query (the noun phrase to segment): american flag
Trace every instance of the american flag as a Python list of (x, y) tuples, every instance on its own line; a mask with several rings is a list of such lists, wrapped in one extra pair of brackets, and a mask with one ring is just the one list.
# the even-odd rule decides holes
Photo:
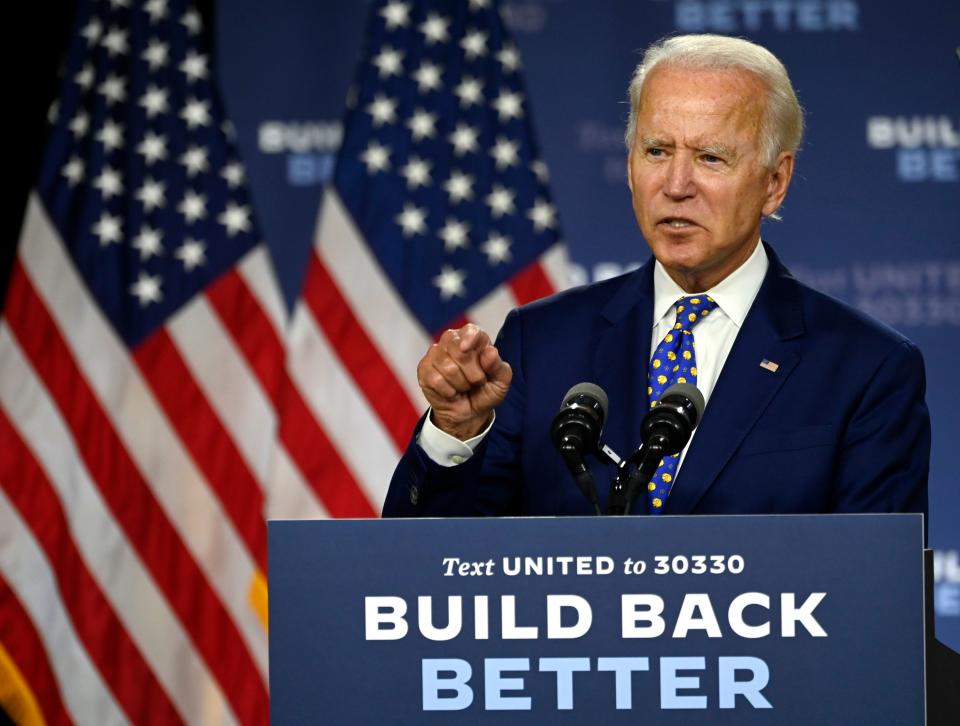
[(266, 549), (264, 517), (372, 516), (378, 513), (391, 473), (423, 405), (415, 378), (416, 363), (440, 329), (471, 319), (495, 331), (509, 308), (555, 290), (566, 273), (557, 220), (533, 139), (518, 55), (491, 1), (375, 4), (334, 185), (325, 195), (307, 280), (289, 328), (216, 88), (211, 61), (200, 45), (200, 16), (183, 0), (84, 0), (79, 5), (40, 177), (30, 198), (0, 329), (0, 695), (17, 721), (56, 724), (164, 723), (246, 724), (267, 722)]
[[(491, 0), (388, 1), (374, 3), (367, 28), (366, 45), (349, 98), (345, 130), (332, 185), (325, 192), (303, 293), (294, 311), (287, 357), (291, 385), (303, 394), (320, 430), (312, 466), (301, 470), (309, 482), (324, 481), (322, 501), (331, 516), (353, 516), (378, 514), (393, 469), (425, 405), (416, 380), (416, 364), (442, 330), (473, 321), (495, 334), (509, 309), (565, 287), (566, 264), (557, 215), (547, 187), (547, 172), (535, 145), (530, 109), (522, 81), (520, 55), (501, 20), (498, 5)], [(282, 413), (281, 441), (294, 437), (306, 415)]]
[(266, 254), (258, 236), (243, 174), (215, 87), (210, 58), (200, 47), (201, 17), (183, 0), (86, 0), (79, 3), (39, 179), (28, 205), (0, 331), (0, 677), (9, 679), (4, 704), (24, 722), (55, 724), (177, 723), (262, 724), (268, 719), (264, 508), (276, 434), (275, 402), (282, 382), (284, 313)]

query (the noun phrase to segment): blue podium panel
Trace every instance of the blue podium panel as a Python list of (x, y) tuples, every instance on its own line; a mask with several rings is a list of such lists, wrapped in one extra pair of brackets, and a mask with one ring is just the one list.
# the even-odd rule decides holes
[(779, 516), (283, 521), (269, 524), (271, 716), (273, 725), (316, 723), (345, 724), (650, 724), (908, 725), (924, 723), (922, 526), (920, 515), (835, 515), (831, 516)]

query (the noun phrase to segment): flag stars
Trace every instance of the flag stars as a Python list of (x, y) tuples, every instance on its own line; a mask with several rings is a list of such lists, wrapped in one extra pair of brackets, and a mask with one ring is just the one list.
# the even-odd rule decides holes
[(206, 199), (204, 195), (201, 195), (191, 190), (187, 190), (180, 204), (178, 205), (177, 210), (184, 216), (186, 223), (190, 224), (206, 217)]
[(109, 105), (125, 101), (126, 95), (125, 81), (120, 77), (115, 75), (111, 75), (99, 86), (98, 90), (104, 97)]
[(481, 10), (489, 7), (489, 0), (470, 0), (469, 4), (471, 10)]
[(529, 211), (527, 215), (532, 221), (537, 232), (541, 232), (548, 228), (552, 228), (556, 226), (556, 211), (554, 207), (544, 199), (538, 198), (533, 206)]
[(453, 204), (471, 200), (474, 196), (473, 189), (474, 179), (469, 175), (454, 169), (444, 186), (445, 191), (449, 194), (450, 203)]
[(477, 79), (470, 76), (464, 76), (460, 84), (458, 84), (454, 90), (454, 94), (458, 96), (460, 105), (467, 108), (480, 103), (482, 100), (482, 83)]
[(191, 130), (199, 126), (204, 126), (210, 123), (209, 105), (207, 101), (199, 100), (195, 98), (190, 98), (180, 115), (180, 116)]
[(449, 39), (449, 34), (448, 30), (450, 21), (435, 13), (430, 13), (424, 22), (419, 27), (420, 32), (424, 35), (426, 45), (432, 45), (435, 43), (446, 43)]
[(106, 152), (109, 152), (123, 147), (123, 126), (111, 120), (107, 120), (95, 137), (103, 146)]
[(76, 139), (83, 137), (89, 129), (89, 116), (84, 112), (80, 112), (72, 119), (68, 125), (68, 128)]
[(512, 118), (519, 118), (523, 115), (522, 108), (522, 98), (521, 94), (505, 90), (503, 90), (493, 102), (492, 106), (498, 113), (499, 118), (501, 122), (510, 120)]
[(160, 231), (145, 224), (139, 233), (132, 242), (132, 246), (139, 252), (141, 261), (144, 261), (152, 257), (160, 255), (163, 250)]
[(395, 122), (396, 118), (396, 101), (378, 92), (370, 104), (365, 108), (371, 117), (374, 126), (379, 127), (385, 124), (391, 124)]
[(515, 210), (514, 197), (514, 192), (513, 192), (499, 184), (495, 184), (491, 192), (485, 199), (486, 202), (490, 208), (492, 216), (496, 219), (498, 219), (505, 215), (513, 214)]
[(496, 58), (506, 72), (514, 72), (518, 71), (521, 65), (519, 52), (515, 46), (511, 45), (506, 45), (497, 53)]
[(94, 81), (94, 67), (87, 62), (74, 78), (74, 81), (85, 91), (89, 90), (92, 86)]
[(478, 145), (478, 133), (476, 129), (464, 123), (459, 123), (448, 139), (453, 144), (455, 155), (462, 156), (468, 153), (477, 151)]
[(202, 21), (201, 17), (197, 11), (191, 9), (184, 14), (181, 19), (181, 23), (187, 30), (190, 34), (195, 35), (199, 34), (202, 29)]
[(394, 30), (400, 27), (405, 27), (409, 25), (409, 17), (410, 7), (407, 3), (395, 1), (389, 3), (380, 11), (380, 15), (384, 18), (387, 30)]
[(419, 92), (422, 94), (441, 88), (442, 70), (441, 66), (432, 63), (428, 61), (424, 61), (413, 75), (413, 77), (417, 84)]
[(102, 24), (97, 18), (93, 18), (81, 29), (80, 34), (90, 45), (97, 43), (102, 36), (103, 30)]
[(441, 300), (447, 301), (456, 296), (461, 297), (465, 295), (466, 289), (464, 284), (466, 277), (464, 271), (445, 265), (441, 267), (441, 273), (433, 278), (433, 284), (439, 289)]
[(394, 75), (399, 75), (403, 67), (402, 65), (403, 53), (400, 52), (388, 46), (384, 46), (380, 53), (372, 60), (373, 65), (377, 67), (379, 75), (381, 79), (387, 78)]
[(537, 159), (530, 163), (530, 168), (540, 183), (545, 184), (549, 181), (549, 173), (547, 165), (541, 160)]
[(149, 275), (142, 271), (139, 278), (130, 288), (130, 293), (137, 298), (142, 308), (152, 303), (158, 303), (162, 300), (161, 283), (161, 279), (159, 275)]
[(101, 247), (106, 247), (113, 243), (120, 243), (122, 233), (120, 218), (111, 215), (104, 210), (99, 219), (92, 229), (92, 233), (99, 238)]
[(191, 146), (179, 159), (180, 163), (185, 166), (188, 176), (192, 177), (199, 173), (207, 171), (209, 167), (207, 156), (207, 149), (199, 146)]
[(169, 45), (156, 39), (152, 39), (142, 54), (142, 59), (146, 61), (151, 71), (155, 71), (168, 63)]
[(155, 23), (167, 17), (168, 11), (167, 0), (148, 0), (144, 6), (144, 11), (149, 15), (151, 22)]
[(117, 55), (128, 54), (128, 35), (126, 31), (114, 27), (109, 30), (107, 34), (103, 36), (100, 42), (103, 47), (107, 49), (108, 53), (111, 58)]
[(152, 84), (138, 102), (145, 110), (148, 119), (152, 119), (157, 115), (169, 111), (168, 94), (167, 89), (162, 89)]
[(251, 230), (250, 209), (246, 206), (228, 202), (225, 210), (222, 214), (218, 216), (217, 221), (224, 226), (227, 232), (228, 236), (232, 237), (241, 232), (248, 232)]
[(490, 152), (495, 161), (496, 167), (499, 171), (512, 166), (518, 164), (518, 144), (502, 136), (498, 136), (494, 145)]
[(185, 271), (190, 272), (206, 263), (205, 252), (205, 245), (197, 240), (187, 238), (184, 242), (174, 253), (175, 257), (182, 262)]
[(402, 230), (403, 236), (408, 239), (417, 234), (423, 234), (426, 230), (426, 213), (425, 209), (417, 207), (411, 203), (406, 203), (402, 212), (394, 219)]
[(144, 156), (147, 165), (151, 165), (167, 158), (166, 138), (152, 132), (146, 132), (144, 139), (137, 147), (137, 152)]
[(407, 183), (407, 187), (412, 190), (422, 186), (426, 186), (430, 184), (431, 180), (431, 164), (427, 161), (423, 160), (418, 157), (411, 157), (407, 164), (403, 167), (400, 173), (405, 177)]
[(165, 206), (165, 183), (147, 177), (141, 187), (136, 194), (136, 198), (142, 203), (145, 212), (150, 212), (154, 210)]
[(421, 108), (418, 108), (408, 122), (407, 125), (411, 132), (414, 141), (421, 141), (425, 138), (430, 138), (436, 135), (436, 131), (435, 126), (437, 118), (435, 114), (430, 113)]
[(371, 141), (367, 148), (361, 155), (361, 159), (366, 166), (368, 174), (375, 174), (390, 168), (389, 156), (391, 150), (375, 141)]
[(488, 262), (491, 266), (510, 261), (512, 256), (510, 250), (511, 242), (509, 238), (503, 235), (494, 233), (482, 244), (481, 249), (487, 256)]
[(73, 156), (64, 166), (61, 173), (67, 180), (70, 187), (74, 186), (84, 179), (85, 169), (84, 161), (77, 156)]
[(242, 164), (238, 161), (233, 161), (225, 166), (221, 172), (221, 176), (225, 179), (230, 188), (237, 188), (245, 181), (245, 173)]
[(460, 44), (464, 51), (467, 60), (474, 60), (486, 54), (487, 50), (486, 46), (487, 38), (486, 34), (477, 30), (472, 30), (466, 34)]
[(448, 218), (444, 226), (437, 235), (444, 243), (444, 249), (448, 254), (458, 249), (469, 247), (469, 225), (453, 218)]
[(179, 70), (185, 74), (186, 78), (189, 83), (195, 83), (208, 77), (208, 58), (204, 55), (192, 50), (187, 53), (186, 59), (179, 65)]
[(122, 194), (123, 188), (121, 174), (117, 171), (108, 166), (104, 166), (99, 176), (93, 182), (93, 186), (100, 191), (104, 199), (109, 199), (113, 197)]

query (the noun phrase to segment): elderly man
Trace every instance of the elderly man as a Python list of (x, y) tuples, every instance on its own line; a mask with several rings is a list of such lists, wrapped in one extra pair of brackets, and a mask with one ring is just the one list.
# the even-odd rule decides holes
[[(708, 403), (687, 451), (662, 461), (633, 513), (668, 514), (866, 512), (926, 512), (930, 437), (922, 359), (916, 347), (897, 333), (792, 278), (769, 245), (761, 241), (761, 219), (775, 216), (788, 190), (802, 133), (802, 112), (782, 63), (766, 49), (741, 39), (704, 35), (673, 37), (647, 50), (630, 86), (628, 179), (635, 215), (654, 258), (634, 273), (561, 294), (511, 312), (495, 344), (476, 325), (447, 331), (420, 362), (417, 377), (431, 407), (397, 469), (384, 505), (384, 516), (589, 514), (593, 509), (574, 484), (550, 441), (550, 423), (570, 385), (594, 381), (610, 395), (610, 408), (603, 439), (616, 451), (627, 454), (637, 447), (642, 416), (672, 382), (695, 383)], [(599, 461), (590, 464), (603, 501), (614, 471)]]

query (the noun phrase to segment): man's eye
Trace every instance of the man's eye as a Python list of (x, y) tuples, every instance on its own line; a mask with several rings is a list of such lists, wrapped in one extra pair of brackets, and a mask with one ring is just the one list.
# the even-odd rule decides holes
[(649, 148), (647, 151), (648, 155), (655, 157), (659, 157), (665, 154), (664, 150), (660, 148)]
[(704, 154), (701, 158), (706, 162), (711, 164), (718, 163), (724, 161), (720, 157), (710, 154)]

